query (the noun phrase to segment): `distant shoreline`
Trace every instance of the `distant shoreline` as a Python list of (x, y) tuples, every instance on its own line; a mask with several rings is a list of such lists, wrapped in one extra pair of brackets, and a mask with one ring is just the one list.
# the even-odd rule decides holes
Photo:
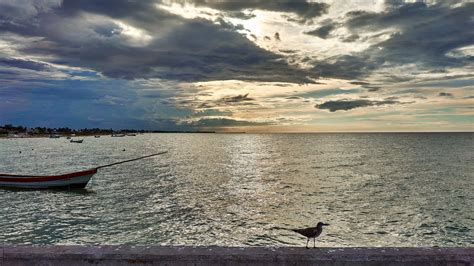
[[(249, 135), (256, 134), (301, 134), (301, 135), (308, 134), (474, 134), (474, 132), (466, 131), (456, 131), (434, 132), (226, 132), (204, 131), (160, 131), (156, 132), (132, 133), (137, 135), (150, 134), (220, 134), (224, 135), (239, 134), (245, 134)], [(0, 139), (10, 139), (33, 138), (53, 138), (51, 139), (60, 138), (78, 138), (83, 137), (106, 136), (110, 136), (113, 134), (34, 134), (4, 135), (0, 134)], [(123, 137), (130, 137), (128, 134)], [(53, 135), (58, 137), (52, 137)]]
[(149, 133), (215, 133), (215, 131), (201, 130), (147, 130), (125, 129), (116, 130), (114, 129), (90, 128), (75, 129), (67, 127), (47, 128), (49, 127), (37, 127), (15, 126), (11, 124), (5, 124), (0, 127), (0, 138), (20, 138), (41, 137), (39, 138), (48, 137), (70, 137), (91, 136), (114, 135), (120, 135), (122, 134), (127, 135)]
[(312, 132), (304, 131), (300, 132), (284, 131), (235, 131), (215, 130), (148, 130), (126, 129), (115, 130), (113, 129), (88, 128), (78, 129), (73, 129), (66, 127), (52, 128), (40, 127), (30, 128), (23, 126), (14, 126), (10, 124), (6, 124), (0, 127), (0, 138), (24, 138), (73, 137), (102, 136), (122, 134), (128, 135), (137, 134), (160, 133), (195, 134), (424, 134), (437, 134), (474, 133), (474, 131), (378, 131), (380, 132), (372, 131), (319, 131)]
[[(66, 137), (75, 138), (85, 137), (104, 136), (112, 136), (112, 134), (79, 134), (75, 133), (77, 134), (36, 134), (28, 135), (30, 134), (9, 135), (1, 135), (0, 133), (0, 139), (7, 139), (28, 138), (68, 138)], [(132, 133), (137, 135), (150, 134), (165, 134), (169, 133), (176, 134), (213, 134), (217, 132), (207, 131), (164, 131), (160, 132), (152, 132), (136, 133)], [(130, 137), (129, 135), (125, 135), (124, 137)], [(52, 136), (56, 136), (57, 137), (52, 137)]]

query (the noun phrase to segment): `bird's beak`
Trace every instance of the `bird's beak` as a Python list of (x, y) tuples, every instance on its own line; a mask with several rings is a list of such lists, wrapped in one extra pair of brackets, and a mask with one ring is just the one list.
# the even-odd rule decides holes
[(331, 224), (324, 223), (323, 225), (325, 226), (329, 226)]

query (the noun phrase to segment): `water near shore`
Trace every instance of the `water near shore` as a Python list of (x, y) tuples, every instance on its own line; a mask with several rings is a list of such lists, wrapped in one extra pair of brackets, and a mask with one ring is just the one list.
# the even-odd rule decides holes
[(86, 137), (83, 144), (68, 143), (65, 139), (0, 139), (0, 172), (32, 174), (58, 174), (83, 169), (165, 150), (170, 152), (162, 156), (99, 170), (85, 191), (15, 191), (0, 189), (0, 244), (88, 244), (274, 246), (305, 245), (305, 239), (283, 228), (311, 226), (321, 220), (331, 224), (319, 239), (318, 246), (474, 246), (474, 133), (411, 134), (151, 134), (119, 138), (104, 137), (98, 138)]

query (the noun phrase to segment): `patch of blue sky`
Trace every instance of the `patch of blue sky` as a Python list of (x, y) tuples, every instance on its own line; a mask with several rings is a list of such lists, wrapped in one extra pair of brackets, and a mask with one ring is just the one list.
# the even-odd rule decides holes
[[(7, 101), (10, 99), (21, 100), (28, 103), (27, 108), (19, 105), (17, 111), (13, 110), (4, 116), (3, 119), (27, 126), (47, 126), (51, 127), (68, 126), (73, 128), (97, 126), (100, 126), (99, 119), (96, 121), (91, 121), (86, 118), (91, 117), (95, 117), (114, 120), (122, 124), (120, 121), (128, 121), (136, 116), (142, 115), (146, 111), (140, 110), (134, 110), (135, 108), (142, 109), (144, 108), (126, 105), (136, 100), (136, 92), (134, 88), (130, 86), (129, 81), (119, 80), (78, 80), (70, 79), (68, 80), (38, 80), (34, 82), (22, 82), (23, 87), (15, 89), (4, 89), (0, 91), (3, 100)], [(106, 97), (113, 97), (114, 99), (125, 100), (125, 104), (119, 105), (112, 105), (101, 103), (100, 99)]]
[(434, 115), (430, 115), (416, 116), (417, 120), (422, 121), (431, 121), (435, 122), (440, 121), (446, 121), (452, 123), (456, 123), (465, 124), (469, 125), (474, 128), (474, 118), (472, 115), (468, 114), (436, 114)]
[(466, 105), (460, 105), (456, 106), (450, 106), (434, 108), (416, 111), (412, 113), (417, 115), (420, 114), (428, 114), (426, 115), (433, 114), (443, 114), (456, 113), (459, 109), (463, 109), (467, 107)]
[(463, 78), (449, 79), (443, 80), (427, 81), (423, 81), (418, 83), (410, 84), (410, 86), (415, 87), (428, 87), (437, 88), (442, 87), (447, 89), (452, 88), (459, 88), (471, 86), (474, 88), (474, 80), (473, 76), (468, 78)]

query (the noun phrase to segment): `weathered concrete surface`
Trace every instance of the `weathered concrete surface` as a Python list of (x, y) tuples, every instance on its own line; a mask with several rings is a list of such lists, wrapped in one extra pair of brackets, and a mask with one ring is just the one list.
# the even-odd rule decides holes
[(69, 266), (80, 265), (345, 265), (472, 265), (474, 261), (474, 248), (322, 248), (310, 249), (290, 247), (271, 248), (255, 247), (155, 247), (101, 246), (0, 246), (0, 266), (31, 265), (65, 265)]

